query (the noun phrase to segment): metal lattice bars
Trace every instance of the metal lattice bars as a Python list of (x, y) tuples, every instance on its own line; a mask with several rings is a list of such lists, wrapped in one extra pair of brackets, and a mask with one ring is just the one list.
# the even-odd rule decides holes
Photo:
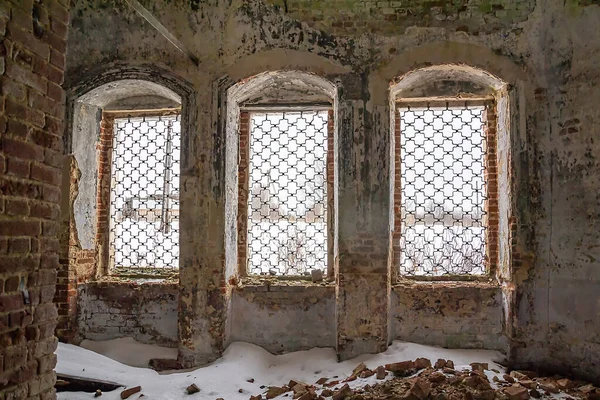
[(273, 112), (251, 113), (250, 124), (248, 202), (248, 250), (247, 269), (250, 274), (291, 275), (304, 275), (315, 269), (327, 271), (327, 139), (328, 111), (303, 111), (299, 112)]
[(488, 148), (484, 124), (484, 106), (453, 106), (435, 107), (429, 105), (419, 108), (404, 107), (398, 110), (400, 118), (400, 171), (401, 202), (400, 273), (407, 276), (477, 275), (486, 274), (486, 248), (488, 244), (488, 213), (486, 209), (488, 190), (486, 163)]
[(109, 238), (110, 248), (110, 267), (118, 269), (154, 269), (161, 270), (178, 268), (179, 262), (179, 186), (180, 164), (180, 115), (151, 117), (115, 119), (112, 158)]

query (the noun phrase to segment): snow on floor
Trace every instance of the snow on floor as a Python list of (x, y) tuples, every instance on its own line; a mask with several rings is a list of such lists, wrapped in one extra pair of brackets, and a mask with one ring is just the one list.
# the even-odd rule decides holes
[(150, 359), (156, 358), (163, 359), (177, 359), (178, 351), (176, 348), (170, 348), (151, 345), (141, 343), (130, 337), (120, 338), (104, 341), (83, 340), (80, 345), (81, 347), (106, 356), (123, 364), (134, 367), (147, 367), (149, 363)]
[[(438, 358), (454, 360), (456, 370), (467, 368), (471, 362), (488, 362), (490, 368), (497, 368), (501, 375), (505, 370), (493, 360), (503, 359), (502, 353), (485, 350), (462, 350), (446, 349), (395, 341), (386, 352), (373, 355), (362, 355), (353, 359), (338, 363), (334, 349), (320, 348), (280, 355), (274, 355), (255, 345), (239, 342), (232, 343), (224, 353), (223, 357), (207, 366), (192, 371), (162, 375), (150, 369), (130, 367), (104, 356), (77, 346), (60, 343), (57, 350), (58, 362), (56, 369), (58, 373), (87, 377), (117, 382), (129, 387), (142, 385), (143, 399), (154, 400), (203, 399), (248, 400), (250, 396), (266, 392), (260, 386), (281, 386), (293, 379), (312, 384), (322, 377), (342, 379), (351, 375), (352, 371), (360, 362), (364, 362), (371, 370), (383, 364), (423, 357), (428, 358), (434, 363)], [(92, 393), (73, 393), (63, 392), (58, 394), (58, 400), (94, 398)], [(349, 383), (352, 388), (376, 382), (375, 376), (364, 379), (358, 379)], [(121, 359), (129, 359), (125, 353), (133, 353), (139, 351), (125, 346), (118, 346)], [(119, 399), (121, 389), (103, 394), (102, 400)], [(184, 390), (193, 382), (202, 390), (191, 397)], [(98, 349), (106, 349), (106, 345), (98, 345)], [(253, 383), (246, 382), (251, 378), (255, 379)], [(130, 399), (137, 399), (139, 395), (134, 395)], [(491, 377), (495, 373), (487, 371)]]

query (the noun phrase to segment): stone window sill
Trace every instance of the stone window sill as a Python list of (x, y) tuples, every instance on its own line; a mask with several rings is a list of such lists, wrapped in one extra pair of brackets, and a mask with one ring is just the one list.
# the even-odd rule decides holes
[(487, 274), (483, 275), (454, 275), (432, 276), (406, 276), (398, 275), (398, 281), (401, 282), (411, 281), (422, 282), (494, 282), (495, 280), (493, 274)]
[(401, 278), (396, 281), (392, 286), (397, 287), (424, 286), (437, 287), (467, 287), (490, 288), (499, 288), (500, 286), (497, 280), (489, 276), (481, 276), (476, 279), (423, 279)]
[(281, 292), (301, 292), (311, 288), (335, 288), (335, 281), (328, 279), (318, 282), (313, 282), (302, 278), (294, 279), (291, 277), (280, 278), (276, 277), (246, 277), (240, 278), (235, 286), (238, 290), (262, 292), (272, 292), (276, 291)]

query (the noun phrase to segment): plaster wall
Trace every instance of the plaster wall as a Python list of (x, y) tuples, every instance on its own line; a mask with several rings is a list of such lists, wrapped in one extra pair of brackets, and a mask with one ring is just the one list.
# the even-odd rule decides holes
[(498, 285), (486, 283), (464, 283), (414, 282), (394, 286), (392, 292), (392, 306), (394, 322), (394, 339), (451, 348), (482, 348), (506, 351), (508, 342), (503, 334), (502, 317), (502, 291)]
[(272, 353), (281, 353), (309, 349), (315, 347), (335, 347), (336, 343), (335, 334), (335, 287), (327, 287), (311, 286), (307, 287), (289, 286), (276, 287), (256, 286), (246, 286), (233, 292), (231, 308), (231, 326), (230, 341), (240, 341), (252, 343), (260, 346)]
[(195, 56), (195, 61), (169, 43), (164, 37), (123, 2), (85, 0), (74, 5), (65, 85), (73, 96), (84, 82), (96, 82), (133, 74), (143, 74), (146, 79), (181, 84), (191, 101), (188, 138), (182, 175), (181, 278), (179, 315), (180, 355), (187, 363), (201, 363), (218, 356), (227, 342), (225, 324), (231, 313), (233, 287), (231, 253), (225, 250), (234, 217), (227, 214), (226, 186), (228, 151), (225, 91), (236, 83), (268, 70), (298, 70), (314, 73), (334, 83), (339, 97), (336, 112), (336, 146), (337, 258), (335, 262), (336, 292), (336, 345), (342, 357), (383, 350), (391, 338), (391, 277), (390, 256), (392, 161), (390, 147), (390, 82), (412, 70), (429, 65), (460, 64), (484, 70), (507, 83), (510, 122), (500, 114), (498, 119), (510, 127), (510, 141), (500, 144), (499, 151), (505, 155), (499, 167), (510, 173), (510, 180), (501, 184), (513, 196), (500, 213), (506, 243), (500, 245), (500, 270), (496, 278), (501, 290), (501, 317), (510, 363), (567, 370), (595, 379), (600, 375), (600, 309), (600, 254), (598, 226), (600, 205), (598, 167), (600, 114), (596, 110), (600, 72), (600, 8), (594, 0), (559, 0), (468, 2), (468, 18), (455, 6), (437, 9), (426, 1), (411, 2), (409, 16), (391, 6), (381, 10), (367, 0), (344, 1), (344, 11), (334, 14), (323, 8), (301, 8), (298, 2), (229, 1), (152, 1), (145, 5)]
[(78, 318), (78, 329), (79, 339), (102, 340), (108, 340), (121, 337), (132, 337), (140, 342), (168, 347), (178, 347), (177, 320), (178, 294), (177, 284), (149, 283), (97, 282), (91, 282), (78, 285), (77, 307), (79, 311)]

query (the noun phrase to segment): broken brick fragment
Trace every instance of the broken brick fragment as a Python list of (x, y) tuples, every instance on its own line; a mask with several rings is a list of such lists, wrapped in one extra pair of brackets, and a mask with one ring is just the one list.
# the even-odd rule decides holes
[(404, 374), (416, 368), (415, 367), (414, 362), (410, 360), (406, 360), (408, 361), (404, 361), (388, 364), (385, 365), (385, 369), (396, 374)]
[(414, 362), (415, 368), (419, 369), (423, 369), (431, 367), (432, 365), (429, 359), (425, 358), (417, 358)]
[(333, 400), (341, 400), (347, 397), (351, 392), (351, 390), (348, 384), (346, 384), (334, 392), (332, 396)]
[(431, 391), (431, 387), (429, 383), (424, 379), (417, 377), (412, 383), (410, 388), (406, 394), (404, 395), (403, 399), (408, 400), (424, 400), (428, 398)]
[(269, 399), (271, 399), (280, 395), (288, 391), (286, 388), (274, 386), (270, 386), (266, 394), (266, 398)]
[(529, 398), (529, 392), (526, 388), (519, 385), (514, 385), (508, 387), (504, 389), (504, 393), (507, 395), (509, 400), (528, 400)]
[(137, 393), (141, 391), (141, 386), (136, 386), (122, 391), (120, 395), (121, 399), (126, 399), (133, 395), (133, 394)]
[(488, 363), (474, 362), (470, 364), (472, 370), (483, 371), (488, 370)]
[(200, 392), (200, 388), (195, 384), (190, 384), (186, 389), (187, 394), (189, 395), (194, 394)]

